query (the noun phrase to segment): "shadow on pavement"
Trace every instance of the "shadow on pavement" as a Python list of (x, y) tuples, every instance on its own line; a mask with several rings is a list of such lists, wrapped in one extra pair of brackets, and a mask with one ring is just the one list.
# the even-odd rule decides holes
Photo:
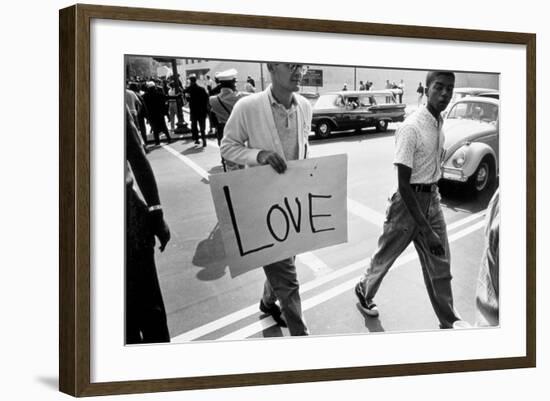
[(207, 238), (198, 243), (192, 261), (193, 265), (203, 268), (197, 274), (197, 279), (204, 281), (210, 281), (218, 279), (224, 276), (226, 268), (225, 255), (219, 224), (216, 225)]
[(365, 314), (359, 304), (357, 302), (356, 306), (358, 310), (364, 318), (365, 322), (365, 326), (368, 330), (370, 332), (385, 332), (385, 330), (382, 325), (379, 318), (377, 317), (371, 317)]
[(179, 153), (183, 155), (185, 155), (184, 156), (192, 154), (202, 153), (204, 151), (204, 147), (201, 146), (203, 145), (196, 145), (194, 146), (186, 149), (182, 152)]
[(231, 278), (234, 278), (255, 269), (255, 267), (247, 267), (236, 265), (237, 266), (228, 265), (226, 260), (224, 247), (219, 223), (218, 222), (207, 238), (199, 242), (195, 251), (192, 261), (192, 264), (203, 269), (197, 273), (197, 279), (204, 281), (210, 281), (218, 279), (225, 275), (226, 267), (228, 267)]

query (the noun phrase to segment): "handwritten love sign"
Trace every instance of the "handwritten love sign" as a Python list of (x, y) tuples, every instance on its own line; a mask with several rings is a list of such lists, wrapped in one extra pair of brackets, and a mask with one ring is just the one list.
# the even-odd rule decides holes
[(347, 241), (347, 155), (336, 155), (297, 161), (287, 162), (288, 169), (282, 174), (276, 173), (271, 166), (261, 166), (210, 176), (210, 186), (216, 212), (220, 226), (228, 265), (249, 268), (259, 267), (301, 253)]

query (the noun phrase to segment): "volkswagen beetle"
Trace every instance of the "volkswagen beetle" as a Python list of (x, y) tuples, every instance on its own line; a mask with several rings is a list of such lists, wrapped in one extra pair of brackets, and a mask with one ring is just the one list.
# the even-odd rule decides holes
[(476, 192), (481, 192), (488, 188), (495, 181), (499, 171), (498, 157), (499, 153), (499, 101), (493, 98), (485, 97), (465, 97), (454, 104), (446, 116), (443, 127), (445, 135), (445, 153), (443, 165), (443, 175), (442, 180), (446, 181), (462, 183), (467, 185)]

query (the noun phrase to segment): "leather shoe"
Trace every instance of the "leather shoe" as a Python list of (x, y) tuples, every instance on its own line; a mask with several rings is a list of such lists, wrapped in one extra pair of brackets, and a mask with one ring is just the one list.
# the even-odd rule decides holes
[(259, 308), (262, 313), (272, 316), (272, 317), (279, 326), (283, 327), (287, 327), (287, 325), (281, 315), (282, 314), (281, 310), (277, 304), (274, 304), (268, 307), (268, 306), (264, 304), (263, 300), (261, 300), (260, 303)]

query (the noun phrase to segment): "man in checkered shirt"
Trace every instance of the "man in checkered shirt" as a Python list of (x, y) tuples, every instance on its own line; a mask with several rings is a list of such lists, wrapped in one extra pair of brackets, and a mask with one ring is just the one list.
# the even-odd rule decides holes
[(437, 183), (441, 176), (441, 168), (444, 140), (442, 129), (443, 120), (440, 114), (448, 105), (453, 93), (455, 79), (454, 72), (432, 71), (427, 74), (428, 102), (408, 117), (396, 133), (394, 164), (397, 168), (398, 182), (398, 189), (391, 197), (378, 247), (371, 259), (369, 265), (355, 288), (355, 293), (364, 312), (369, 316), (377, 317), (379, 313), (373, 299), (384, 277), (395, 261), (412, 241), (415, 245), (420, 261), (427, 291), (441, 328), (451, 328), (459, 319), (454, 309), (451, 283), (450, 254), (445, 222), (441, 207)]

